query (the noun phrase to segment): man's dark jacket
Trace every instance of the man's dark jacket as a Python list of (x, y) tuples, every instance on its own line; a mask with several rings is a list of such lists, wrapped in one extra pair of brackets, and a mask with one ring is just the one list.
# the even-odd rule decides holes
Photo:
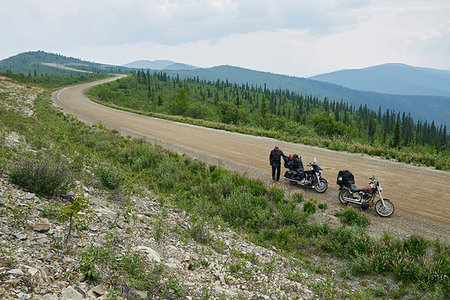
[(272, 167), (274, 163), (278, 165), (282, 164), (281, 163), (281, 157), (286, 157), (282, 151), (278, 149), (278, 150), (273, 149), (270, 153), (269, 160), (270, 160), (270, 164)]

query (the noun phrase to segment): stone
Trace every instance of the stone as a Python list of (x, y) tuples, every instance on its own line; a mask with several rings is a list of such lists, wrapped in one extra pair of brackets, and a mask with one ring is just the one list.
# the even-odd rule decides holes
[(31, 298), (31, 295), (30, 294), (26, 294), (26, 293), (21, 292), (17, 295), (18, 299), (19, 300), (27, 300)]
[(41, 220), (34, 223), (33, 230), (38, 232), (43, 233), (49, 231), (51, 227), (51, 224), (46, 220)]
[(39, 270), (33, 267), (28, 267), (28, 273), (33, 277)]
[(28, 234), (22, 233), (16, 233), (18, 234), (14, 234), (14, 237), (19, 240), (26, 240), (28, 238), (27, 235)]
[(135, 248), (139, 251), (142, 251), (146, 253), (149, 260), (157, 263), (161, 263), (161, 259), (159, 255), (156, 251), (149, 247), (143, 246), (138, 246)]
[(231, 298), (237, 297), (237, 293), (233, 292), (234, 291), (227, 290), (219, 286), (214, 286), (215, 291), (220, 294), (223, 294), (228, 297)]
[(106, 290), (104, 289), (103, 285), (97, 285), (97, 286), (91, 289), (88, 293), (90, 295), (92, 295), (93, 294), (95, 298), (99, 297), (106, 294)]
[(129, 293), (130, 293), (131, 298), (134, 299), (138, 300), (143, 299), (147, 299), (148, 297), (148, 292), (138, 290), (134, 288), (131, 288)]
[(70, 286), (62, 290), (61, 297), (60, 299), (63, 300), (83, 300), (83, 296), (77, 291), (72, 287)]
[(35, 194), (31, 193), (27, 193), (26, 195), (25, 193), (24, 199), (27, 200), (32, 200), (35, 196)]
[(12, 269), (8, 271), (7, 274), (8, 274), (16, 276), (23, 276), (24, 274), (22, 270), (20, 269)]
[(47, 294), (45, 295), (40, 297), (39, 300), (58, 300), (58, 297), (53, 294)]

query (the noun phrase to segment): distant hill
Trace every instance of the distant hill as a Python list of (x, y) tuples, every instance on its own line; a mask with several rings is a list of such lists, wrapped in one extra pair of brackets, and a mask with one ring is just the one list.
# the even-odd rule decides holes
[(287, 89), (303, 95), (312, 95), (321, 98), (327, 97), (332, 100), (348, 102), (358, 107), (367, 104), (368, 107), (376, 111), (380, 105), (384, 111), (388, 108), (397, 112), (410, 112), (414, 119), (427, 120), (433, 120), (439, 124), (443, 124), (450, 125), (450, 97), (413, 95), (397, 95), (360, 91), (329, 83), (311, 79), (288, 76), (251, 70), (227, 65), (228, 66), (220, 66), (204, 69), (197, 69), (189, 71), (165, 71), (170, 75), (175, 77), (177, 73), (181, 78), (190, 78), (198, 76), (200, 80), (215, 81), (218, 79), (238, 84), (246, 84), (264, 87), (264, 85), (269, 89)]
[(180, 63), (175, 62), (167, 60), (157, 60), (153, 61), (147, 60), (138, 60), (140, 61), (136, 61), (123, 65), (123, 67), (138, 69), (142, 69), (163, 70), (193, 70), (198, 68), (198, 67), (186, 64)]
[(450, 97), (450, 71), (439, 70), (427, 68), (415, 67), (403, 64), (396, 64), (392, 63), (360, 69), (351, 69), (338, 71), (319, 75), (311, 77), (311, 79), (343, 86), (352, 89), (382, 93), (404, 95), (426, 95)]
[(43, 74), (62, 76), (72, 76), (81, 72), (79, 71), (98, 72), (120, 72), (129, 71), (127, 68), (90, 62), (57, 54), (49, 53), (42, 51), (33, 51), (19, 54), (0, 61), (0, 72), (6, 72), (7, 69), (13, 73), (35, 73), (38, 75), (45, 75)]

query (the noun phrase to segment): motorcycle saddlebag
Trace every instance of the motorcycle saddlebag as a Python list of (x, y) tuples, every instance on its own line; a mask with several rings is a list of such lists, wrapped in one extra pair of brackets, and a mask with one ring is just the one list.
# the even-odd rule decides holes
[(347, 185), (353, 184), (355, 183), (354, 178), (354, 176), (350, 171), (346, 170), (342, 170), (338, 172), (337, 180), (337, 184), (340, 185), (349, 186)]

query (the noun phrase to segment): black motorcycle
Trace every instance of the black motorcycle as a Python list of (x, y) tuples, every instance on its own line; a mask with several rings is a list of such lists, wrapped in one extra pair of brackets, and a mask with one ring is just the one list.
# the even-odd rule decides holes
[(307, 165), (312, 168), (308, 170), (304, 170), (302, 159), (296, 154), (294, 154), (285, 159), (284, 166), (288, 169), (285, 173), (283, 178), (287, 180), (292, 184), (297, 184), (306, 187), (315, 189), (319, 193), (324, 193), (327, 189), (328, 185), (328, 181), (324, 178), (322, 178), (322, 174), (323, 170), (318, 164), (315, 157), (313, 162)]

